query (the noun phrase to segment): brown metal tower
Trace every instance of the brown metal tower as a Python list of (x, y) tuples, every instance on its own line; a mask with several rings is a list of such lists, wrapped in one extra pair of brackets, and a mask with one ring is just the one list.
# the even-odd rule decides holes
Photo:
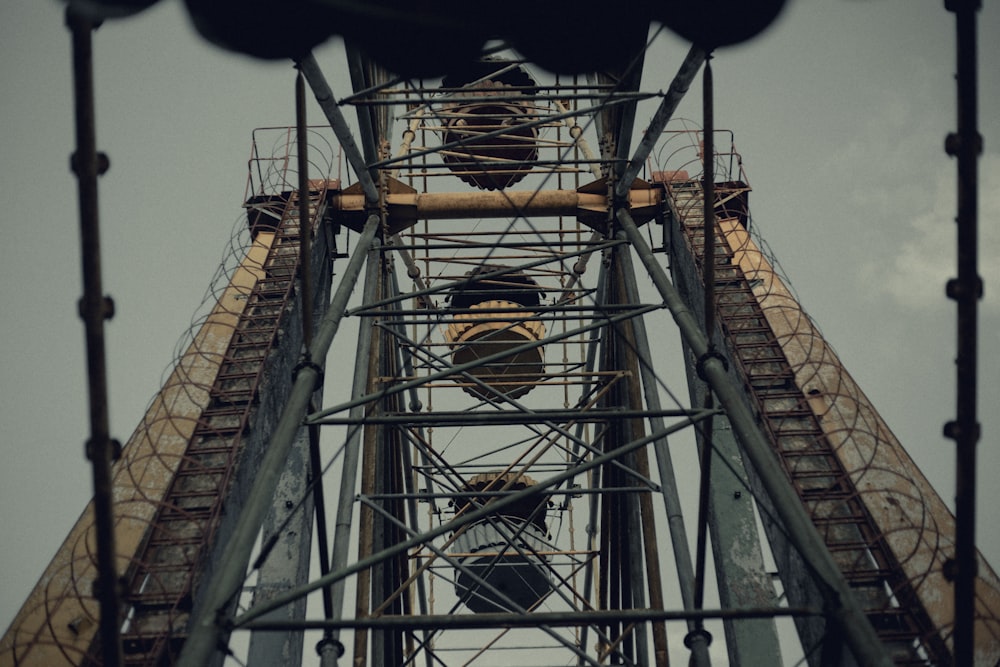
[[(956, 664), (949, 570), (956, 551), (954, 519), (797, 303), (753, 236), (746, 174), (732, 144), (714, 150), (715, 132), (663, 132), (677, 104), (704, 63), (707, 52), (693, 46), (664, 94), (641, 91), (641, 57), (590, 76), (549, 75), (503, 51), (435, 79), (396, 79), (360, 51), (348, 50), (354, 94), (338, 103), (311, 55), (298, 62), (354, 172), (351, 185), (335, 174), (334, 150), (306, 149), (307, 125), (284, 131), (277, 153), (252, 160), (245, 250), (191, 344), (112, 469), (117, 582), (99, 580), (88, 508), (0, 644), (0, 665), (216, 665), (236, 651), (241, 664), (309, 663), (302, 646), (315, 635), (320, 665), (498, 664), (665, 665), (681, 656), (695, 666), (773, 664), (801, 653), (811, 666)], [(1000, 580), (981, 558), (974, 587), (975, 665), (992, 667), (1000, 656)], [(95, 586), (115, 586), (121, 653), (102, 647), (100, 602)], [(638, 103), (647, 98), (659, 103), (634, 153), (632, 139)], [(780, 639), (777, 619), (794, 619), (797, 642)], [(688, 478), (699, 478), (697, 504), (680, 497)], [(669, 355), (683, 359), (686, 374), (661, 372)], [(340, 108), (356, 108), (359, 147)], [(356, 327), (357, 337), (344, 344), (343, 323)], [(707, 592), (710, 559), (719, 595)]]

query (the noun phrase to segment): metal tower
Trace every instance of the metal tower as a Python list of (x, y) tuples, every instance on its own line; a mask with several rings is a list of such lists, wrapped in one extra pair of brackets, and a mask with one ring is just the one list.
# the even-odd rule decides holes
[[(116, 582), (101, 579), (90, 529), (100, 511), (88, 508), (0, 644), (1, 665), (225, 665), (231, 649), (244, 664), (399, 665), (665, 665), (682, 653), (696, 666), (777, 664), (796, 651), (811, 665), (956, 665), (950, 571), (955, 554), (955, 520), (799, 306), (755, 239), (743, 162), (727, 132), (666, 129), (671, 114), (705, 62), (706, 52), (692, 47), (665, 94), (641, 91), (641, 53), (627, 67), (586, 76), (551, 75), (503, 50), (435, 79), (395, 79), (362, 53), (348, 49), (354, 94), (338, 103), (311, 55), (297, 63), (335, 133), (299, 126), (256, 134), (248, 193), (246, 243), (212, 310), (112, 470)], [(974, 586), (975, 664), (992, 667), (1000, 657), (1000, 579), (980, 557)], [(636, 148), (632, 147), (637, 105), (647, 99), (658, 105)], [(103, 626), (96, 586), (113, 586), (118, 613)], [(776, 621), (792, 618), (799, 639), (791, 650)], [(359, 147), (340, 108), (356, 108)], [(120, 634), (122, 650), (106, 650), (106, 625)], [(355, 182), (340, 177), (337, 144), (342, 148)], [(691, 477), (699, 497), (692, 503), (678, 491)], [(317, 643), (318, 658), (303, 657), (305, 638)]]

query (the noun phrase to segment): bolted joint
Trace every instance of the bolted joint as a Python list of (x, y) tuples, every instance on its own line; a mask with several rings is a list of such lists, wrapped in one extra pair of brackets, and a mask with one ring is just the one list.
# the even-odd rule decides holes
[(950, 133), (946, 135), (944, 149), (946, 154), (952, 157), (958, 156), (961, 151), (966, 147), (965, 142), (967, 139), (971, 141), (969, 147), (973, 152), (977, 156), (982, 154), (983, 142), (982, 135), (977, 132), (973, 132), (964, 135), (957, 133)]
[(957, 421), (949, 421), (944, 426), (943, 433), (945, 437), (957, 441), (964, 440), (970, 436), (973, 442), (978, 442), (980, 438), (980, 425), (978, 422), (973, 424), (971, 432), (967, 432), (965, 428)]
[[(100, 308), (100, 314), (103, 319), (108, 320), (112, 319), (115, 314), (115, 304), (113, 299), (109, 296), (104, 296), (101, 301)], [(87, 301), (86, 297), (81, 297), (78, 301), (77, 305), (79, 318), (87, 320)]]
[(314, 391), (318, 390), (323, 386), (324, 376), (324, 372), (323, 368), (311, 360), (310, 358), (306, 357), (293, 368), (292, 375), (292, 379), (293, 383), (297, 381), (297, 378), (301, 370), (308, 368), (313, 370), (316, 374), (314, 385)]
[[(110, 161), (108, 155), (102, 152), (97, 152), (94, 157), (94, 167), (96, 175), (103, 175), (110, 169)], [(83, 173), (86, 165), (77, 152), (70, 154), (70, 171), (79, 177)]]
[(719, 360), (722, 364), (724, 370), (728, 372), (729, 368), (727, 359), (713, 347), (710, 349), (697, 360), (696, 365), (697, 374), (700, 379), (706, 382), (708, 381), (705, 369), (706, 364), (713, 359)]
[(698, 627), (685, 635), (683, 642), (686, 648), (692, 649), (695, 644), (698, 640), (702, 640), (705, 646), (710, 646), (713, 638), (710, 632), (702, 627)]
[(968, 281), (960, 280), (956, 278), (948, 280), (946, 284), (946, 296), (951, 299), (956, 300), (960, 300), (969, 296), (972, 294), (976, 300), (982, 299), (984, 291), (983, 282), (981, 277), (977, 275), (971, 289)]
[(946, 154), (953, 157), (957, 155), (959, 152), (961, 141), (957, 133), (948, 133), (945, 138), (944, 149)]
[[(956, 581), (958, 577), (960, 569), (958, 562), (955, 558), (947, 558), (942, 565), (942, 573), (945, 579), (950, 582)], [(973, 577), (978, 576), (979, 572), (979, 565), (977, 559), (972, 559), (971, 561)]]
[(340, 641), (332, 637), (328, 636), (317, 642), (315, 649), (318, 655), (323, 656), (328, 651), (335, 651), (338, 658), (343, 656), (345, 652), (345, 647)]
[(618, 195), (616, 189), (611, 188), (611, 193), (609, 198), (610, 204), (608, 211), (609, 215), (609, 222), (614, 223), (617, 219), (616, 212), (620, 210), (631, 211), (631, 203), (628, 191), (623, 195)]
[(123, 449), (121, 442), (116, 439), (97, 439), (91, 438), (86, 441), (84, 448), (86, 458), (91, 461), (97, 461), (104, 453), (99, 449), (102, 445), (108, 448), (107, 454), (112, 461), (120, 460)]
[(953, 558), (947, 558), (942, 566), (942, 573), (946, 581), (953, 582), (956, 580), (958, 572), (958, 566), (956, 560)]

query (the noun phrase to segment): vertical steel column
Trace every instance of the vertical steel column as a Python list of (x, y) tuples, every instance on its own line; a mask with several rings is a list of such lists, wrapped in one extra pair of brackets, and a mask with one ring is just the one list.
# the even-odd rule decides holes
[[(704, 259), (702, 268), (703, 276), (703, 305), (704, 331), (707, 338), (708, 348), (707, 354), (715, 354), (715, 345), (712, 337), (715, 327), (715, 242), (714, 135), (713, 90), (711, 60), (710, 54), (705, 61), (703, 76), (703, 117), (704, 121), (702, 151), (703, 167), (703, 235)], [(700, 460), (700, 474), (695, 563), (695, 609), (702, 610), (704, 596), (709, 504), (711, 480), (713, 418), (709, 417), (702, 425), (702, 445)], [(703, 407), (707, 410), (714, 408), (714, 399), (711, 391), (704, 391)], [(697, 631), (704, 632), (700, 622)]]
[[(417, 492), (412, 471), (411, 443), (405, 441), (401, 447), (402, 464), (404, 468), (404, 490), (407, 495), (407, 512), (412, 532), (417, 533), (419, 529), (419, 524), (417, 502), (414, 494)], [(418, 611), (420, 615), (428, 615), (426, 585), (426, 578), (423, 572), (418, 572), (416, 581)], [(412, 358), (412, 352), (397, 345), (396, 350), (396, 363), (407, 377), (414, 377)], [(412, 388), (408, 393), (410, 402), (408, 408), (413, 412), (418, 412), (422, 407), (416, 388)], [(392, 296), (398, 296), (400, 292), (397, 275), (394, 271), (391, 275)], [(425, 664), (429, 667), (434, 663), (431, 652), (425, 649)], [(392, 325), (397, 334), (405, 333), (403, 322)], [(424, 646), (429, 645), (430, 632), (425, 629), (422, 633)], [(401, 310), (400, 302), (394, 302), (391, 307), (394, 310)], [(408, 258), (412, 262), (409, 253), (403, 253), (404, 258)], [(423, 438), (423, 427), (417, 428)], [(406, 263), (408, 270), (411, 264)]]
[[(660, 566), (651, 492), (640, 492), (637, 499), (639, 523), (633, 530), (642, 536), (641, 544), (646, 564), (646, 582), (649, 593), (649, 608), (654, 609), (664, 609)], [(641, 408), (644, 401), (641, 384), (643, 376), (642, 369), (644, 361), (641, 357), (643, 351), (638, 344), (638, 329), (642, 327), (642, 316), (620, 324), (622, 365), (629, 375), (627, 382), (628, 404), (631, 408)], [(636, 293), (637, 289), (628, 245), (615, 247), (615, 303), (639, 303)], [(647, 664), (665, 665), (669, 664), (666, 629), (663, 623), (653, 622), (651, 626), (655, 655), (655, 662)], [(640, 476), (650, 478), (647, 450), (638, 450), (633, 456), (634, 467)], [(638, 438), (645, 434), (642, 419), (631, 420), (630, 439)]]
[(980, 5), (979, 0), (945, 0), (946, 9), (955, 13), (957, 52), (957, 131), (946, 138), (946, 153), (957, 158), (957, 278), (947, 281), (947, 295), (957, 302), (956, 419), (945, 425), (945, 435), (956, 442), (956, 542), (953, 573), (955, 590), (954, 660), (956, 665), (972, 665), (974, 657), (975, 582), (977, 571), (975, 540), (977, 444), (980, 436), (980, 426), (977, 420), (977, 349), (978, 303), (983, 291), (982, 281), (978, 273), (978, 160), (982, 147), (982, 139), (978, 131), (977, 92), (976, 13)]
[(71, 167), (78, 180), (78, 189), (83, 279), (83, 295), (79, 303), (79, 313), (84, 322), (87, 362), (90, 436), (86, 444), (86, 456), (92, 463), (94, 516), (97, 551), (97, 578), (93, 586), (100, 607), (99, 630), (102, 657), (105, 667), (116, 667), (124, 662), (120, 634), (119, 577), (116, 564), (111, 467), (112, 460), (117, 459), (120, 445), (110, 438), (107, 399), (107, 382), (104, 334), (104, 320), (113, 316), (113, 302), (102, 294), (97, 178), (108, 168), (107, 156), (97, 152), (93, 87), (92, 40), (93, 23), (69, 8), (66, 16), (72, 39), (75, 128), (77, 147), (71, 158)]
[[(689, 611), (694, 609), (694, 582), (695, 576), (671, 456), (666, 437), (654, 442), (658, 473), (680, 590), (683, 608)], [(662, 409), (655, 375), (652, 370), (652, 355), (644, 320), (641, 316), (632, 320), (634, 333), (636, 352), (646, 405), (648, 409), (655, 412)], [(711, 661), (708, 651), (708, 637), (693, 633), (697, 626), (696, 621), (690, 620), (686, 622), (689, 633), (690, 667), (708, 667)], [(630, 303), (640, 303), (640, 298), (630, 252), (622, 252), (626, 296)], [(660, 417), (651, 417), (650, 421), (653, 431), (664, 431), (664, 420)], [(625, 236), (619, 231), (620, 238)]]
[[(356, 493), (357, 477), (360, 462), (362, 427), (351, 426), (344, 452), (338, 502), (335, 519), (331, 560), (331, 571), (335, 572), (343, 568), (348, 562), (350, 537), (353, 523), (354, 503)], [(371, 370), (369, 366), (372, 343), (372, 336), (366, 334), (363, 323), (359, 328), (356, 352), (355, 367), (352, 383), (352, 400), (365, 395)], [(381, 252), (379, 239), (373, 239), (369, 249), (363, 293), (363, 304), (375, 301)], [(333, 630), (322, 642), (324, 647), (334, 646), (335, 651), (321, 650), (321, 667), (335, 667), (344, 650), (339, 640), (339, 630)], [(342, 618), (346, 580), (339, 580), (332, 584), (333, 611), (332, 620), (337, 622)], [(359, 404), (350, 409), (351, 420), (361, 420), (367, 409), (366, 404)]]

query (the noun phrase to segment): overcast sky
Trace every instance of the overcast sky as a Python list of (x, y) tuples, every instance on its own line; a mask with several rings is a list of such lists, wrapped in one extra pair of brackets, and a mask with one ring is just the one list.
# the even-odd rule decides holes
[[(943, 153), (944, 136), (955, 129), (954, 19), (939, 0), (793, 0), (778, 25), (756, 41), (715, 55), (716, 125), (732, 130), (750, 179), (753, 222), (769, 243), (796, 291), (843, 361), (949, 505), (954, 492), (954, 446), (941, 436), (942, 425), (954, 417), (954, 305), (944, 297), (944, 283), (954, 270), (955, 163)], [(107, 331), (112, 433), (126, 441), (155, 391), (225, 249), (240, 213), (253, 128), (294, 123), (294, 70), (285, 62), (265, 63), (218, 50), (201, 40), (188, 23), (181, 2), (164, 0), (141, 16), (105, 24), (95, 35), (98, 146), (110, 156), (111, 169), (100, 181), (104, 286), (118, 306)], [(60, 2), (16, 0), (0, 4), (0, 211), (3, 234), (0, 254), (0, 422), (3, 426), (0, 484), (0, 627), (5, 628), (88, 500), (92, 483), (82, 444), (88, 435), (82, 327), (75, 310), (81, 289), (75, 183), (66, 165), (73, 147), (69, 44)], [(981, 271), (987, 286), (980, 309), (980, 547), (995, 566), (1000, 565), (1000, 535), (991, 519), (1000, 501), (1000, 354), (1000, 75), (1000, 6), (987, 1), (980, 15), (980, 128), (986, 146), (980, 164)], [(688, 47), (667, 35), (656, 42), (646, 64), (646, 88), (665, 89)], [(316, 52), (338, 96), (348, 93), (350, 83), (338, 75), (337, 41)], [(677, 115), (701, 117), (695, 87)], [(644, 107), (637, 118), (639, 128), (653, 112)]]

